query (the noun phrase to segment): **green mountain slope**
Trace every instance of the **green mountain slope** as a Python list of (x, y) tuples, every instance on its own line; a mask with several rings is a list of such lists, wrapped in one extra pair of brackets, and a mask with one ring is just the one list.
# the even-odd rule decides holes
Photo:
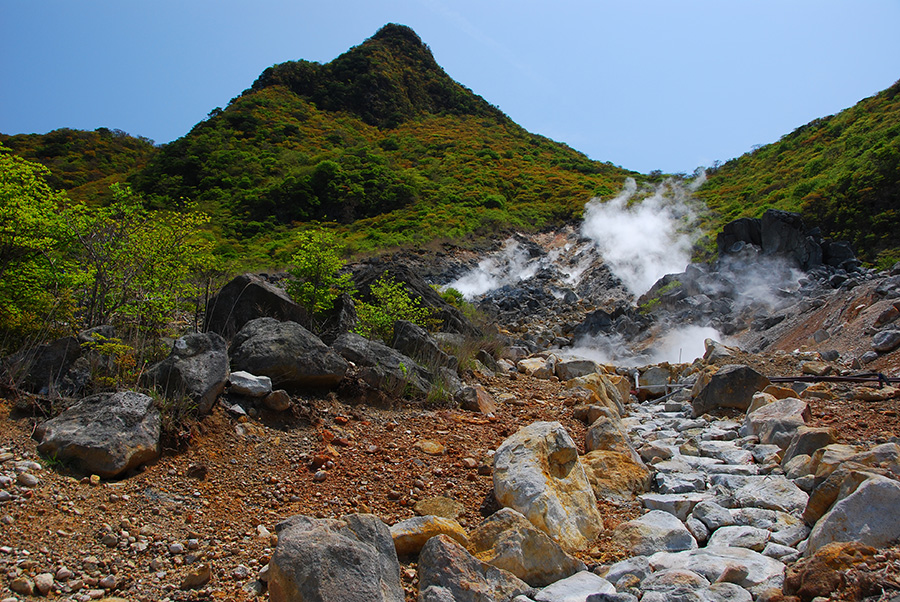
[(133, 137), (121, 131), (102, 128), (92, 131), (86, 131), (63, 128), (44, 134), (0, 135), (0, 142), (16, 154), (28, 160), (43, 164), (52, 171), (47, 183), (54, 188), (68, 191), (69, 197), (78, 200), (89, 200), (99, 195), (104, 196), (110, 184), (123, 181), (131, 174), (144, 167), (157, 149), (150, 140), (140, 137)]
[(808, 224), (819, 226), (831, 238), (851, 241), (861, 259), (887, 266), (900, 259), (900, 81), (889, 88), (835, 115), (815, 120), (779, 140), (728, 162), (708, 173), (709, 179), (698, 193), (718, 215), (717, 222), (722, 223), (740, 217), (759, 217), (768, 207), (801, 212)]
[(617, 191), (625, 177), (635, 174), (612, 165), (591, 160), (568, 147), (523, 130), (493, 106), (451, 79), (437, 64), (426, 45), (407, 27), (389, 24), (368, 40), (325, 65), (303, 61), (284, 63), (267, 69), (251, 88), (193, 128), (189, 134), (165, 146), (131, 182), (158, 206), (170, 206), (188, 197), (214, 216), (221, 235), (239, 249), (247, 239), (265, 239), (303, 221), (337, 222), (354, 250), (367, 250), (511, 228), (532, 228), (578, 216), (587, 200), (597, 194), (607, 195)]

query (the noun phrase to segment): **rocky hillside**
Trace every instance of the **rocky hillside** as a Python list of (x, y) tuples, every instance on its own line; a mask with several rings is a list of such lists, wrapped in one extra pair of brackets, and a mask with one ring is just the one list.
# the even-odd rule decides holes
[[(743, 272), (726, 262), (695, 267), (652, 288), (644, 309), (575, 232), (513, 237), (480, 261), (470, 251), (445, 248), (436, 258), (409, 253), (352, 266), (358, 287), (385, 268), (444, 315), (444, 332), (435, 333), (398, 321), (391, 341), (370, 341), (350, 332), (352, 303), (341, 301), (321, 338), (300, 325), (307, 317), (269, 278), (243, 275), (210, 301), (206, 331), (175, 340), (169, 357), (147, 369), (135, 391), (99, 392), (92, 375), (105, 360), (89, 343), (115, 334), (103, 326), (5, 360), (6, 376), (18, 384), (0, 403), (0, 517), (7, 535), (0, 549), (4, 594), (81, 601), (114, 595), (147, 600), (253, 599), (482, 600), (561, 602), (568, 600), (801, 600), (832, 594), (846, 600), (889, 599), (900, 591), (900, 516), (900, 350), (900, 275), (867, 270), (814, 237), (793, 216), (777, 214), (727, 227), (720, 239), (726, 256), (779, 260), (798, 273), (795, 289), (774, 278), (768, 285), (774, 303), (747, 302), (748, 289), (725, 286)], [(421, 279), (459, 281), (474, 271), (495, 276), (479, 303), (501, 321), (492, 344)], [(663, 331), (690, 321), (735, 328), (727, 345), (709, 339), (697, 360), (654, 360)], [(620, 360), (590, 358), (591, 346), (604, 336), (632, 347)]]

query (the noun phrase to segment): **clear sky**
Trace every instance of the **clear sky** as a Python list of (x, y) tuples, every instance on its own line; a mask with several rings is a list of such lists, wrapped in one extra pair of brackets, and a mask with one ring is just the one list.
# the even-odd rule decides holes
[(497, 106), (527, 130), (563, 142), (595, 159), (640, 171), (686, 172), (740, 155), (758, 144), (770, 143), (815, 118), (833, 114), (885, 88), (900, 78), (900, 0), (496, 0), (130, 0), (0, 0), (0, 133), (42, 133), (61, 127), (89, 129), (105, 126), (166, 143), (185, 134), (211, 111), (249, 87), (263, 69), (279, 62), (298, 59), (327, 62), (391, 22), (408, 25), (418, 33), (450, 76)]

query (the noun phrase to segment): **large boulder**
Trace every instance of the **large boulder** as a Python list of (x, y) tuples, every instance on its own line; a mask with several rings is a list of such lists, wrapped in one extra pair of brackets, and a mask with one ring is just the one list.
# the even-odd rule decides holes
[[(430, 539), (423, 548), (418, 560), (419, 594), (419, 602), (507, 602), (520, 595), (531, 596), (534, 591), (532, 587), (511, 573), (475, 558), (458, 543), (445, 535), (439, 535)], [(364, 598), (346, 598), (363, 600)]]
[(520, 513), (510, 508), (502, 508), (483, 522), (470, 536), (469, 551), (478, 559), (510, 572), (533, 587), (543, 587), (585, 569), (584, 563), (568, 554), (546, 534), (535, 527)]
[(652, 474), (646, 465), (632, 452), (597, 450), (586, 454), (580, 458), (586, 474), (597, 499), (633, 499), (635, 495), (649, 491), (652, 481)]
[(86, 474), (96, 474), (104, 478), (112, 478), (120, 475), (158, 457), (161, 419), (160, 414), (150, 396), (130, 391), (114, 393), (101, 393), (83, 399), (59, 415), (41, 424), (35, 431), (35, 438), (40, 441), (38, 449), (41, 453), (68, 463), (76, 469)]
[(900, 484), (895, 480), (879, 476), (872, 476), (866, 480), (850, 495), (836, 502), (829, 512), (816, 523), (810, 535), (806, 554), (811, 555), (826, 544), (844, 541), (857, 541), (877, 548), (885, 546), (900, 537)]
[(393, 339), (390, 346), (432, 369), (444, 367), (456, 370), (458, 365), (458, 359), (444, 352), (439, 346), (436, 340), (423, 328), (411, 322), (404, 320), (399, 320), (394, 324)]
[(636, 555), (648, 555), (663, 551), (680, 551), (698, 548), (697, 542), (682, 522), (672, 514), (661, 510), (653, 510), (637, 518), (620, 524), (613, 533), (613, 539)]
[(303, 308), (291, 300), (284, 290), (275, 286), (259, 276), (251, 274), (245, 274), (236, 277), (222, 288), (218, 294), (209, 299), (206, 307), (205, 330), (214, 332), (229, 338), (242, 329), (245, 324), (260, 317), (268, 317), (283, 321), (292, 321), (302, 324), (308, 324), (307, 313)]
[(82, 356), (82, 347), (78, 340), (74, 337), (69, 336), (58, 339), (25, 352), (20, 353), (9, 358), (5, 362), (5, 367), (11, 379), (24, 389), (44, 395), (58, 393), (63, 387), (63, 380), (72, 366)]
[(356, 366), (356, 375), (373, 388), (391, 393), (401, 394), (409, 387), (418, 394), (426, 394), (430, 389), (433, 375), (414, 360), (398, 351), (381, 343), (369, 340), (355, 333), (348, 333), (338, 337), (331, 347), (345, 359)]
[(404, 602), (404, 594), (400, 580), (400, 568), (393, 541), (388, 527), (375, 516), (355, 514), (336, 519), (316, 519), (305, 516), (295, 516), (277, 525), (278, 542), (269, 565), (268, 587), (270, 600), (274, 602), (293, 602), (303, 600), (316, 600), (322, 602), (342, 602), (346, 600), (365, 600), (375, 602)]
[(744, 365), (728, 365), (723, 367), (711, 377), (708, 384), (698, 392), (692, 403), (693, 416), (696, 417), (718, 408), (733, 408), (746, 411), (752, 400), (753, 394), (769, 385), (769, 380), (748, 366)]
[(281, 322), (273, 318), (258, 318), (247, 323), (235, 337), (230, 348), (231, 368), (236, 371), (245, 371), (255, 375), (270, 376), (274, 388), (303, 387), (326, 388), (336, 386), (350, 367), (343, 358), (328, 347), (317, 337), (295, 321)]
[(702, 575), (711, 582), (722, 581), (734, 583), (750, 591), (756, 597), (768, 588), (780, 588), (784, 581), (785, 565), (781, 562), (745, 548), (723, 547), (706, 547), (680, 552), (659, 552), (649, 557), (650, 567), (655, 571), (677, 568), (689, 570)]
[(811, 416), (808, 402), (795, 398), (785, 398), (763, 406), (748, 415), (740, 430), (742, 436), (757, 435), (761, 444), (771, 444), (778, 445), (782, 450), (786, 450), (799, 430)]
[(782, 466), (786, 466), (789, 461), (797, 456), (806, 455), (811, 456), (818, 450), (834, 443), (838, 440), (834, 431), (831, 427), (809, 427), (802, 424), (796, 431), (782, 459)]
[(495, 496), (501, 506), (513, 508), (525, 516), (530, 522), (553, 538), (565, 549), (572, 550), (586, 547), (599, 533), (604, 526), (597, 509), (595, 496), (579, 459), (575, 443), (559, 422), (537, 422), (522, 428), (499, 446), (494, 457), (493, 481)]
[(152, 366), (143, 376), (143, 383), (158, 388), (168, 399), (179, 400), (187, 398), (196, 403), (200, 414), (207, 414), (223, 390), (228, 377), (228, 358), (225, 340), (219, 335), (213, 332), (206, 333), (192, 333), (179, 338), (174, 342), (172, 351), (168, 358)]

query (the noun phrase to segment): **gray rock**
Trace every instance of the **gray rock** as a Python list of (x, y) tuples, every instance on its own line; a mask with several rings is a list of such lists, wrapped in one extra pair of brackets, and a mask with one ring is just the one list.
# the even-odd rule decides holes
[(373, 388), (401, 394), (407, 386), (420, 394), (426, 394), (431, 388), (432, 374), (412, 359), (396, 350), (375, 341), (371, 341), (355, 333), (347, 333), (337, 338), (331, 347), (344, 358), (356, 365), (358, 376)]
[(263, 404), (269, 409), (278, 412), (285, 411), (291, 407), (291, 399), (287, 392), (282, 389), (279, 389), (270, 393), (263, 398)]
[(701, 502), (708, 499), (708, 495), (704, 493), (676, 494), (657, 494), (651, 493), (638, 496), (644, 508), (652, 510), (661, 510), (670, 514), (682, 521), (686, 520), (688, 516), (696, 505)]
[(535, 527), (520, 513), (510, 508), (503, 508), (488, 518), (469, 535), (469, 551), (480, 559), (515, 575), (530, 585), (536, 587), (543, 587), (586, 569), (584, 563), (564, 552), (561, 547), (546, 534)]
[(691, 472), (677, 472), (673, 473), (656, 473), (655, 480), (659, 494), (669, 494), (692, 493), (703, 492), (706, 488), (706, 477), (704, 474)]
[(75, 337), (64, 337), (46, 344), (38, 346), (34, 349), (10, 357), (7, 362), (7, 369), (14, 382), (23, 388), (30, 391), (45, 395), (59, 392), (63, 381), (67, 373), (82, 354), (81, 346)]
[(315, 519), (304, 516), (295, 516), (277, 525), (278, 542), (269, 565), (268, 583), (269, 599), (274, 601), (313, 600), (340, 602), (347, 600), (370, 600), (374, 602), (403, 602), (405, 598), (400, 581), (400, 567), (389, 530), (378, 518), (371, 515), (349, 515), (339, 519)]
[(613, 539), (636, 555), (648, 555), (660, 551), (679, 551), (697, 548), (697, 542), (680, 520), (671, 514), (658, 510), (653, 510), (638, 518), (621, 524), (614, 530)]
[(459, 359), (444, 352), (438, 345), (434, 338), (423, 328), (411, 322), (404, 320), (398, 320), (394, 325), (393, 339), (390, 346), (432, 370), (442, 367), (446, 367), (456, 371)]
[(886, 546), (890, 542), (900, 537), (900, 482), (880, 476), (873, 476), (864, 482), (850, 495), (840, 500), (815, 524), (809, 537), (809, 544), (805, 554), (809, 556), (828, 543), (839, 541), (858, 541), (877, 548)]
[(605, 575), (601, 575), (610, 582), (615, 583), (624, 577), (631, 575), (642, 581), (646, 577), (652, 572), (650, 567), (649, 560), (647, 556), (638, 555), (616, 563), (609, 567)]
[[(535, 590), (526, 583), (510, 573), (475, 558), (456, 542), (445, 535), (439, 535), (430, 539), (423, 548), (418, 560), (419, 592), (419, 601), (471, 602), (506, 601), (520, 595), (533, 596)], [(363, 600), (368, 598), (348, 598), (343, 599), (356, 599)]]
[(231, 368), (236, 371), (246, 371), (252, 374), (269, 376), (274, 386), (281, 388), (300, 387), (333, 387), (342, 379), (349, 367), (346, 361), (300, 324), (293, 322), (280, 322), (272, 318), (258, 318), (247, 323), (235, 337), (230, 348)]
[(737, 505), (742, 506), (749, 506), (791, 513), (801, 513), (806, 506), (809, 495), (783, 476), (779, 475), (767, 475), (769, 476), (746, 477), (746, 483), (734, 491), (734, 498)]
[(149, 396), (130, 391), (115, 393), (102, 393), (85, 398), (57, 416), (41, 424), (34, 434), (40, 442), (38, 449), (41, 453), (71, 463), (73, 467), (87, 474), (96, 474), (104, 478), (112, 478), (158, 457), (161, 419), (158, 410)]
[(769, 588), (781, 588), (784, 579), (785, 565), (778, 561), (753, 551), (744, 548), (708, 547), (680, 552), (660, 552), (652, 555), (649, 559), (651, 567), (656, 571), (671, 568), (681, 568), (693, 571), (702, 575), (711, 581), (723, 580), (734, 583), (746, 589), (752, 594), (757, 595)]
[(525, 516), (530, 522), (553, 538), (565, 549), (570, 550), (583, 548), (597, 536), (604, 525), (596, 507), (596, 498), (578, 457), (576, 446), (564, 428), (557, 422), (536, 422), (519, 430), (499, 446), (494, 457), (493, 483), (496, 498), (500, 505), (513, 508)]
[(875, 351), (879, 353), (888, 353), (900, 346), (900, 330), (891, 329), (879, 332), (873, 337), (872, 346)]
[(769, 384), (769, 380), (748, 366), (740, 365), (728, 365), (723, 367), (711, 377), (710, 382), (697, 394), (692, 403), (692, 410), (695, 417), (701, 415), (717, 408), (735, 408), (741, 410), (745, 410), (749, 407), (753, 394), (763, 389)]
[(557, 582), (541, 590), (533, 597), (536, 602), (585, 602), (589, 596), (595, 594), (612, 594), (616, 593), (614, 586), (607, 580), (587, 571), (583, 571)]
[(837, 442), (835, 434), (832, 428), (828, 427), (809, 427), (802, 424), (797, 430), (783, 456), (781, 464), (784, 467), (795, 457), (799, 455), (807, 455), (811, 457), (814, 452), (822, 448)]
[(145, 385), (155, 387), (169, 399), (179, 402), (186, 397), (196, 404), (201, 416), (209, 413), (218, 396), (223, 392), (228, 375), (228, 358), (225, 340), (217, 333), (192, 333), (179, 338), (174, 343), (169, 357), (148, 369), (142, 379)]
[(252, 274), (244, 274), (235, 278), (223, 287), (218, 294), (208, 300), (206, 311), (206, 319), (205, 330), (213, 332), (229, 338), (242, 329), (246, 323), (261, 317), (268, 317), (284, 321), (288, 320), (307, 325), (308, 320), (305, 310), (291, 300), (285, 291), (269, 283), (260, 277)]
[(757, 552), (762, 552), (765, 548), (767, 543), (771, 537), (771, 533), (767, 530), (749, 526), (740, 526), (736, 525), (722, 527), (718, 529), (713, 533), (708, 542), (708, 546), (733, 547), (738, 547), (750, 549)]
[(557, 362), (556, 367), (556, 375), (561, 381), (565, 381), (584, 376), (598, 372), (599, 368), (597, 363), (591, 360), (585, 359), (564, 359)]
[(261, 398), (269, 395), (272, 391), (272, 380), (267, 376), (258, 376), (245, 371), (235, 371), (229, 376), (230, 388), (230, 393), (255, 398)]
[(750, 592), (736, 584), (727, 582), (718, 582), (710, 585), (709, 587), (699, 591), (699, 593), (703, 602), (752, 602), (753, 597)]
[(708, 457), (719, 459), (728, 464), (751, 464), (754, 460), (751, 452), (739, 448), (732, 441), (700, 441), (698, 447), (701, 455)]
[(695, 589), (701, 589), (709, 586), (711, 582), (707, 578), (693, 571), (677, 568), (668, 568), (653, 573), (643, 580), (640, 585), (641, 589), (647, 591), (669, 592), (680, 588)]
[(710, 532), (709, 528), (701, 521), (693, 516), (689, 516), (685, 522), (685, 526), (698, 543), (701, 546), (705, 545), (709, 538)]
[(692, 516), (698, 519), (704, 523), (710, 531), (714, 531), (722, 527), (734, 524), (734, 520), (731, 511), (712, 501), (702, 501), (695, 506), (692, 511)]
[(798, 559), (800, 556), (799, 551), (795, 548), (769, 541), (766, 545), (762, 552), (763, 555), (786, 562)]
[(771, 444), (778, 445), (783, 450), (787, 449), (799, 428), (805, 425), (807, 419), (811, 417), (808, 401), (792, 398), (785, 398), (761, 407), (747, 416), (740, 432), (743, 437), (754, 435), (758, 436), (761, 444)]

